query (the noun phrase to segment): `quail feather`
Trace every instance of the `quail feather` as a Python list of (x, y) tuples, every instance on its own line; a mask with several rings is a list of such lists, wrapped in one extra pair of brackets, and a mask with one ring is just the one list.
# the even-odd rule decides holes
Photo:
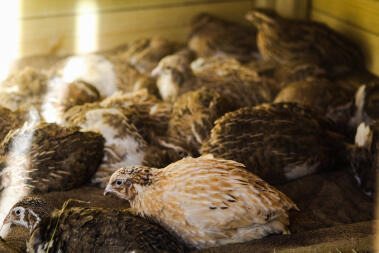
[(198, 156), (201, 145), (206, 139), (208, 139), (215, 120), (220, 117), (225, 113), (233, 109), (233, 107), (229, 105), (227, 100), (221, 95), (217, 91), (203, 87), (195, 91), (188, 92), (179, 97), (173, 105), (173, 112), (168, 124), (167, 138), (169, 143), (168, 145), (173, 144), (180, 146), (187, 152), (193, 156)]
[(351, 116), (351, 112), (352, 100), (354, 95), (352, 89), (348, 89), (338, 83), (332, 82), (322, 78), (309, 78), (311, 79), (291, 83), (281, 90), (274, 100), (275, 103), (288, 102), (292, 102), (297, 103), (311, 107), (321, 114), (326, 116), (340, 126), (343, 127), (347, 126)]
[(174, 163), (162, 169), (140, 166), (121, 168), (113, 174), (105, 190), (104, 194), (113, 194), (122, 199), (129, 200), (132, 210), (143, 217), (151, 218), (178, 235), (189, 247), (200, 248), (205, 248), (247, 241), (254, 239), (259, 239), (270, 234), (277, 233), (288, 234), (289, 217), (287, 212), (292, 208), (297, 209), (296, 205), (285, 195), (247, 170), (243, 164), (234, 161), (214, 158), (208, 155), (197, 158), (188, 157)]
[(38, 123), (36, 124), (26, 124), (22, 127), (18, 129), (10, 131), (1, 144), (0, 149), (2, 162), (1, 181), (2, 187), (19, 187), (25, 185), (35, 192), (46, 192), (58, 190), (68, 190), (88, 182), (99, 166), (103, 155), (104, 140), (102, 136), (93, 132), (82, 132), (76, 127), (62, 127), (55, 124), (45, 123)]
[[(174, 102), (178, 97), (187, 92), (196, 90), (203, 87), (215, 90), (227, 99), (231, 105), (234, 105), (235, 109), (245, 106), (251, 106), (272, 100), (270, 89), (267, 84), (258, 80), (252, 81), (255, 73), (247, 73), (249, 71), (236, 62), (231, 63), (227, 68), (220, 70), (216, 65), (213, 71), (205, 75), (195, 75), (192, 70), (190, 63), (186, 57), (178, 54), (174, 54), (163, 58), (152, 72), (152, 76), (157, 77), (157, 85), (162, 99), (169, 102)], [(207, 65), (200, 62), (199, 65)]]
[(196, 53), (198, 57), (221, 56), (226, 56), (235, 58), (239, 61), (246, 62), (257, 57), (258, 53), (256, 43), (256, 30), (253, 28), (222, 19), (207, 13), (202, 13), (197, 15), (191, 20), (190, 27), (190, 33), (188, 41), (188, 47)]
[(344, 166), (348, 166), (350, 153), (358, 149), (366, 154), (368, 152), (350, 143), (349, 140), (332, 121), (308, 107), (294, 103), (275, 103), (273, 104), (266, 104), (254, 107), (246, 107), (226, 114), (217, 120), (211, 132), (210, 138), (203, 144), (200, 150), (201, 154), (212, 154), (216, 157), (238, 161), (243, 163), (254, 173), (273, 184), (278, 184), (324, 170), (328, 170)]
[(249, 11), (246, 15), (247, 20), (251, 22), (258, 30), (257, 39), (258, 48), (264, 59), (276, 62), (282, 65), (292, 65), (310, 63), (317, 65), (323, 69), (332, 76), (347, 72), (363, 66), (363, 56), (357, 47), (347, 39), (342, 36), (325, 25), (314, 21), (293, 20), (282, 17), (270, 10), (260, 9), (255, 9)]
[(142, 74), (149, 75), (153, 69), (164, 56), (171, 54), (178, 48), (177, 44), (160, 37), (153, 37), (151, 38), (145, 38), (139, 39), (129, 43), (127, 50), (122, 53), (118, 55), (119, 57), (133, 66)]
[(0, 84), (0, 105), (1, 105), (13, 111), (20, 109), (24, 109), (34, 105), (35, 108), (39, 108), (43, 102), (44, 95), (47, 90), (48, 77), (46, 73), (43, 72), (30, 67), (26, 67), (22, 69), (12, 73)]
[(89, 54), (85, 55), (76, 55), (68, 57), (56, 63), (50, 70), (51, 79), (60, 79), (60, 82), (70, 83), (77, 81), (84, 81), (94, 86), (99, 92), (101, 97), (109, 96), (118, 91), (133, 91), (135, 86), (144, 87), (151, 87), (152, 80), (138, 72), (135, 68), (117, 55), (114, 56), (97, 54)]
[(367, 84), (361, 85), (356, 91), (354, 99), (353, 108), (353, 114), (351, 118), (349, 123), (351, 127), (356, 128), (361, 122), (365, 122), (366, 124), (371, 125), (374, 121), (379, 119), (379, 81), (374, 81)]
[(55, 210), (48, 205), (46, 201), (39, 197), (26, 197), (14, 205), (5, 219), (4, 223), (10, 223), (29, 228), (31, 236), (27, 243), (27, 252), (109, 252), (113, 253), (120, 252), (152, 252), (185, 252), (188, 250), (178, 240), (157, 224), (131, 214), (128, 210), (106, 209), (86, 207), (74, 207), (68, 208), (65, 204), (61, 210)]

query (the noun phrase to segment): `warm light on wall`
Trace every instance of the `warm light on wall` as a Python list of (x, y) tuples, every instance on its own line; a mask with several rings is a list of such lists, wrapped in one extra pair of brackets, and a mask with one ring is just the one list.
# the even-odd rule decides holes
[(92, 52), (98, 49), (98, 38), (97, 40), (98, 34), (98, 19), (97, 15), (96, 10), (97, 5), (95, 1), (80, 1), (77, 5), (77, 10), (79, 14), (76, 19), (76, 53), (87, 53)]
[(8, 1), (2, 3), (0, 10), (0, 29), (1, 33), (0, 46), (0, 81), (6, 78), (11, 66), (12, 61), (17, 58), (19, 54), (20, 40), (20, 19), (19, 21), (21, 6), (21, 0), (14, 0)]

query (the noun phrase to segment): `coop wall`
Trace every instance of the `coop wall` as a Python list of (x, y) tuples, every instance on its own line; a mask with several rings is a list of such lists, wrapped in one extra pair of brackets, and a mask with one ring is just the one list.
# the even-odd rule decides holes
[[(375, 0), (233, 0), (107, 0), (19, 0), (15, 0), (19, 11), (17, 20), (13, 22), (15, 29), (19, 31), (18, 50), (18, 57), (42, 54), (58, 54), (81, 53), (111, 48), (120, 44), (129, 42), (138, 38), (158, 35), (175, 41), (185, 41), (188, 35), (190, 19), (195, 15), (202, 12), (208, 12), (226, 19), (244, 23), (244, 13), (249, 9), (255, 7), (265, 7), (274, 9), (284, 16), (303, 19), (308, 18), (326, 23), (333, 28), (355, 41), (362, 49), (365, 55), (367, 68), (375, 74), (379, 74), (379, 1)], [(7, 27), (9, 22), (4, 22)]]

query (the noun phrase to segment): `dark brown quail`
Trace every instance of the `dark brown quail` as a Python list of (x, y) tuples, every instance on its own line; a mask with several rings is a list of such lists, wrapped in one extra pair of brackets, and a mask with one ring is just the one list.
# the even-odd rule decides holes
[(126, 210), (107, 209), (78, 207), (66, 208), (64, 207), (60, 210), (52, 210), (43, 199), (32, 197), (27, 197), (14, 205), (4, 222), (15, 224), (29, 228), (31, 236), (27, 244), (28, 252), (97, 252), (111, 253), (122, 252), (143, 252), (147, 253), (164, 252), (187, 252), (187, 248), (171, 235), (164, 229), (158, 225), (142, 218), (135, 216)]
[(348, 164), (347, 154), (353, 145), (349, 145), (345, 136), (339, 133), (338, 129), (333, 122), (307, 107), (294, 103), (277, 103), (275, 104), (267, 104), (259, 106), (242, 108), (236, 111), (228, 113), (216, 121), (209, 140), (201, 146), (201, 154), (212, 154), (216, 157), (235, 160), (244, 163), (247, 168), (269, 182), (276, 184), (308, 175), (324, 169), (332, 169), (339, 166)]
[(311, 21), (292, 20), (281, 17), (269, 10), (256, 9), (248, 12), (246, 18), (255, 25), (258, 30), (257, 40), (258, 48), (264, 59), (273, 61), (283, 65), (289, 64), (294, 66), (299, 64), (310, 63), (317, 65), (328, 72), (331, 76), (350, 71), (356, 68), (361, 68), (363, 65), (363, 57), (360, 51), (352, 43), (342, 36), (325, 25), (317, 22)]
[(1, 183), (2, 187), (9, 188), (26, 187), (35, 192), (47, 192), (57, 190), (67, 190), (81, 185), (88, 182), (91, 177), (96, 171), (103, 157), (103, 152), (104, 140), (102, 136), (93, 132), (80, 132), (78, 128), (74, 127), (61, 127), (55, 124), (41, 123), (37, 124), (26, 124), (21, 128), (10, 131), (0, 146), (2, 160)]
[(191, 22), (191, 29), (188, 42), (188, 46), (191, 50), (195, 51), (198, 57), (221, 56), (229, 56), (235, 58), (239, 61), (246, 62), (257, 57), (258, 54), (256, 44), (256, 30), (246, 26), (218, 18), (209, 14), (203, 13), (194, 17)]

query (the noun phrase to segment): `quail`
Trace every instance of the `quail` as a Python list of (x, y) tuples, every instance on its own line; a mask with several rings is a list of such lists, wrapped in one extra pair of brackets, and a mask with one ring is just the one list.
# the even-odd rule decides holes
[(1, 167), (1, 183), (2, 187), (17, 188), (24, 186), (31, 189), (32, 192), (46, 192), (58, 190), (68, 190), (86, 183), (96, 171), (103, 157), (103, 152), (104, 140), (102, 136), (93, 132), (82, 132), (76, 127), (62, 127), (55, 124), (43, 123), (37, 123), (35, 124), (25, 124), (20, 128), (9, 132), (0, 145)]
[(43, 101), (44, 95), (47, 90), (48, 76), (43, 72), (30, 67), (26, 67), (16, 72), (13, 72), (9, 77), (0, 84), (0, 105), (1, 105), (13, 111), (20, 109), (26, 109), (33, 106), (38, 110), (41, 105)]
[(31, 236), (27, 243), (28, 252), (108, 252), (152, 252), (187, 252), (185, 246), (161, 227), (151, 222), (139, 217), (135, 216), (126, 210), (108, 209), (85, 207), (77, 207), (65, 208), (65, 206), (60, 210), (54, 210), (41, 197), (26, 197), (14, 205), (4, 221), (5, 224), (10, 223), (29, 228)]
[(275, 103), (286, 102), (294, 102), (311, 107), (332, 120), (337, 124), (341, 126), (341, 128), (347, 125), (350, 119), (352, 100), (353, 96), (352, 89), (348, 89), (337, 83), (331, 82), (326, 79), (318, 78), (312, 78), (310, 79), (289, 84), (279, 92), (274, 101)]
[(64, 124), (64, 114), (67, 110), (76, 105), (80, 105), (97, 101), (99, 101), (101, 98), (99, 91), (92, 85), (86, 82), (80, 80), (68, 83), (59, 78), (49, 80), (49, 87), (43, 103), (41, 109), (41, 113), (45, 121), (51, 123), (56, 123), (62, 125)]
[(118, 56), (136, 68), (140, 72), (146, 75), (149, 75), (153, 69), (163, 57), (172, 53), (178, 48), (178, 45), (165, 39), (158, 37), (154, 37), (150, 38), (144, 38), (136, 40), (129, 44), (127, 50)]
[(203, 87), (195, 91), (188, 92), (179, 97), (173, 105), (173, 109), (172, 116), (169, 121), (167, 134), (169, 143), (177, 145), (181, 147), (192, 156), (198, 156), (202, 142), (208, 139), (215, 120), (220, 117), (225, 113), (233, 109), (228, 103), (228, 101), (216, 91), (214, 90)]
[(332, 77), (355, 69), (363, 67), (363, 56), (357, 47), (347, 39), (331, 29), (324, 24), (312, 21), (305, 21), (286, 19), (269, 10), (259, 9), (248, 11), (246, 15), (247, 20), (254, 24), (258, 30), (257, 39), (258, 48), (264, 59), (276, 62), (282, 65), (290, 64), (291, 65), (310, 63), (317, 65), (328, 72)]
[(122, 199), (129, 200), (132, 210), (144, 217), (150, 217), (174, 232), (186, 242), (188, 246), (198, 248), (205, 248), (257, 239), (273, 233), (279, 233), (288, 234), (289, 217), (287, 212), (292, 208), (297, 209), (296, 205), (285, 195), (258, 177), (246, 170), (244, 165), (231, 160), (217, 159), (208, 155), (197, 158), (185, 158), (162, 169), (139, 166), (121, 168), (113, 174), (105, 190), (104, 194), (113, 194)]
[(350, 153), (357, 148), (349, 140), (347, 136), (332, 121), (308, 107), (294, 103), (276, 103), (272, 104), (266, 104), (254, 107), (246, 107), (226, 114), (217, 120), (211, 132), (210, 138), (203, 144), (200, 150), (201, 154), (212, 154), (216, 157), (235, 160), (243, 163), (254, 173), (273, 184), (279, 184), (323, 170), (328, 170), (348, 165), (350, 161), (348, 159)]
[(201, 13), (193, 18), (190, 24), (190, 33), (188, 41), (188, 47), (194, 51), (195, 51), (198, 57), (221, 56), (227, 56), (235, 58), (239, 61), (246, 62), (257, 57), (258, 54), (256, 44), (256, 30), (250, 27), (235, 23), (236, 22), (227, 21), (206, 13)]
[(68, 83), (76, 81), (84, 81), (94, 86), (99, 92), (102, 97), (110, 96), (117, 91), (130, 91), (134, 90), (135, 86), (142, 86), (150, 87), (152, 81), (148, 77), (141, 74), (133, 67), (124, 60), (118, 56), (109, 56), (97, 54), (90, 54), (86, 55), (77, 55), (68, 57), (56, 63), (50, 70), (50, 75), (52, 79), (61, 79), (60, 81)]
[(270, 101), (271, 97), (270, 89), (266, 84), (259, 81), (252, 81), (251, 74), (245, 74), (249, 71), (244, 71), (241, 66), (240, 68), (233, 66), (225, 69), (224, 73), (218, 74), (223, 71), (216, 68), (215, 66), (213, 74), (196, 76), (192, 71), (190, 64), (187, 59), (180, 55), (170, 55), (163, 58), (152, 72), (153, 76), (157, 77), (157, 85), (162, 98), (162, 99), (173, 103), (179, 96), (189, 91), (197, 90), (202, 87), (206, 87), (215, 90), (224, 96), (229, 102), (235, 106), (235, 109), (245, 106), (251, 106)]

